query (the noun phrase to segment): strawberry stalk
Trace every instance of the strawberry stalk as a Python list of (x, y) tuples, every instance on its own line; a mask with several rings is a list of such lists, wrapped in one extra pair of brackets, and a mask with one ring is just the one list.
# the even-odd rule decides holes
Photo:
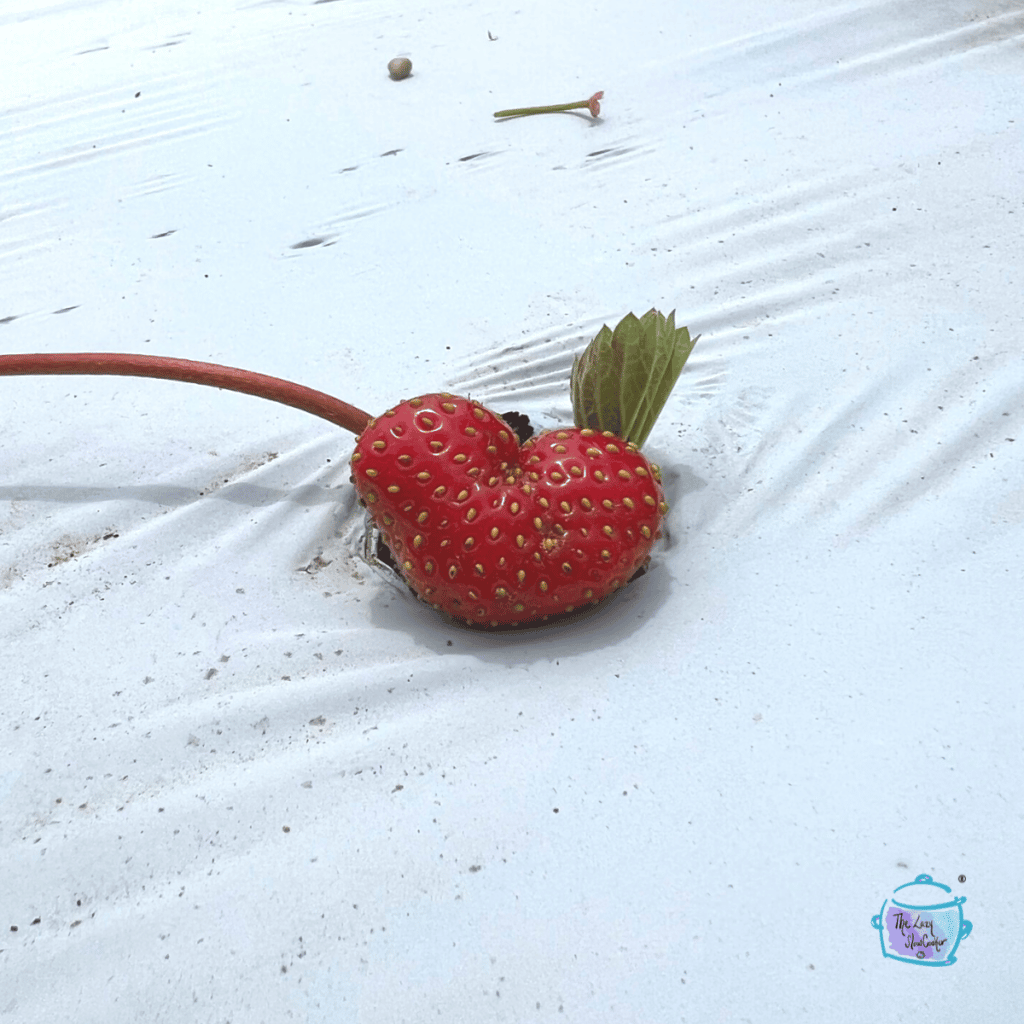
[(183, 359), (136, 354), (108, 353), (0, 354), (0, 376), (29, 375), (111, 375), (155, 378), (204, 385), (251, 395), (280, 403), (312, 414), (359, 435), (363, 432), (371, 418), (367, 413), (322, 392), (274, 377), (237, 368)]

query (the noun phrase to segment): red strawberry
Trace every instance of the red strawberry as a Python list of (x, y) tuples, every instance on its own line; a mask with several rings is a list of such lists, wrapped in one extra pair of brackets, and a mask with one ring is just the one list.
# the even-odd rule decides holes
[(666, 508), (658, 471), (636, 448), (608, 431), (576, 428), (545, 432), (520, 446), (513, 431), (501, 418), (476, 402), (446, 394), (430, 394), (404, 402), (370, 423), (358, 440), (352, 462), (354, 484), (414, 591), (434, 607), (474, 624), (505, 625), (540, 619), (600, 601), (647, 562)]

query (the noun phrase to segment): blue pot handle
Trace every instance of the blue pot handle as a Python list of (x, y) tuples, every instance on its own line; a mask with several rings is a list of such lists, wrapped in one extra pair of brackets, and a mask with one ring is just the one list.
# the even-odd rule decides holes
[(959, 939), (962, 940), (966, 938), (972, 933), (973, 925), (971, 921), (967, 920), (961, 922)]
[[(881, 921), (881, 915), (874, 915), (871, 920), (871, 925), (877, 930), (881, 931), (882, 926)], [(964, 923), (969, 924), (969, 921)]]

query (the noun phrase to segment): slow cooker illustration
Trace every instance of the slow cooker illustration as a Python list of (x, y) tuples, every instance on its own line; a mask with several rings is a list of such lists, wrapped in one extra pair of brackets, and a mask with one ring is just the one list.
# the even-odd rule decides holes
[(870, 923), (879, 932), (883, 955), (900, 961), (929, 966), (947, 966), (956, 962), (955, 953), (961, 941), (970, 935), (973, 927), (970, 921), (964, 919), (962, 905), (967, 897), (959, 896), (950, 898), (951, 888), (935, 881), (928, 874), (920, 874), (913, 881), (897, 887), (883, 904), (880, 914), (873, 916)]

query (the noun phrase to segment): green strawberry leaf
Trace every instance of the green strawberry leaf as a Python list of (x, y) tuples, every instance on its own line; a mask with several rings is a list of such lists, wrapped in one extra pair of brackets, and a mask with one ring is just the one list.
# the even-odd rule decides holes
[(688, 328), (675, 328), (674, 311), (666, 317), (653, 308), (639, 318), (629, 312), (612, 331), (605, 325), (582, 354), (574, 360), (570, 385), (576, 427), (609, 431), (640, 446), (647, 439), (699, 336), (691, 340)]

